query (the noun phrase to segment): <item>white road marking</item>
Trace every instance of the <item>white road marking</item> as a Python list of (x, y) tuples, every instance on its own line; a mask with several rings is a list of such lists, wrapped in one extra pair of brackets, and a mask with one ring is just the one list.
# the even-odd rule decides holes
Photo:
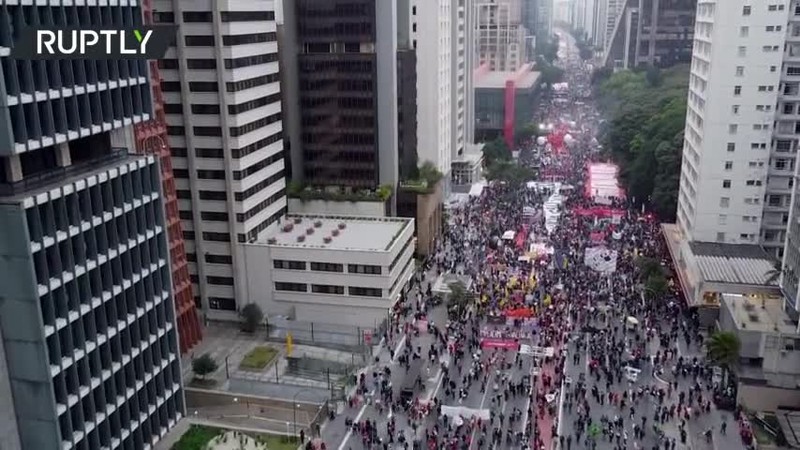
[[(338, 450), (343, 450), (347, 444), (352, 435), (352, 427), (349, 427), (342, 441), (338, 447)], [(366, 401), (362, 407), (357, 415), (354, 420), (354, 422), (359, 422), (365, 412), (367, 407)]]
[[(484, 407), (485, 401), (490, 389), (490, 381), (491, 383), (496, 375), (491, 375), (487, 383), (487, 388), (484, 392), (478, 409), (483, 409)], [(472, 449), (472, 445), (475, 441), (475, 435), (477, 431), (477, 427), (474, 427), (470, 437), (470, 444), (469, 448)]]
[(404, 334), (400, 341), (399, 340), (398, 344), (393, 351), (392, 355), (392, 359), (391, 361), (393, 364), (396, 363), (400, 355), (400, 349), (402, 349), (405, 344), (407, 338), (408, 337)]

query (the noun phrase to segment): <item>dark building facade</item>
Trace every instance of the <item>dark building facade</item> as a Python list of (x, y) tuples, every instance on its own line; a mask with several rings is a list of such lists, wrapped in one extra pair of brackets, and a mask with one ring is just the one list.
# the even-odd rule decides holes
[(628, 0), (622, 12), (617, 18), (617, 22), (604, 61), (605, 65), (620, 69), (633, 68), (643, 65), (653, 65), (659, 67), (668, 67), (678, 64), (691, 62), (695, 14), (698, 0)]
[(312, 186), (345, 186), (355, 188), (373, 188), (385, 184), (396, 186), (398, 171), (398, 67), (396, 24), (396, 5), (395, 1), (361, 0), (296, 0), (285, 3), (284, 22), (281, 45), (286, 101), (297, 111), (286, 115), (286, 128), (291, 151), (293, 181)]

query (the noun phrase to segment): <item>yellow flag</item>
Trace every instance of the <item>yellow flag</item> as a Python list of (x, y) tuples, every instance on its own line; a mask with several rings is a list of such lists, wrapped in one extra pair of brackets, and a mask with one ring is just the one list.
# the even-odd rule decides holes
[(292, 355), (293, 347), (293, 340), (291, 332), (288, 332), (286, 336), (286, 348), (287, 356), (291, 356)]
[(550, 294), (547, 294), (544, 299), (543, 302), (543, 303), (545, 306), (549, 306), (551, 303), (551, 298)]

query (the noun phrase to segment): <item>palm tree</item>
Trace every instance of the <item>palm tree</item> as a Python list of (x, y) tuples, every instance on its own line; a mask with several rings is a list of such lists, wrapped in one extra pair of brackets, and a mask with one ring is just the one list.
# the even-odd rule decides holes
[(768, 285), (777, 284), (783, 272), (782, 265), (781, 261), (775, 261), (773, 264), (773, 268), (766, 272), (764, 275), (766, 278), (763, 284)]
[(708, 359), (712, 362), (720, 366), (724, 369), (723, 385), (727, 385), (727, 374), (738, 363), (741, 344), (739, 338), (734, 332), (718, 331), (711, 335), (706, 344), (706, 351)]
[(448, 285), (450, 292), (448, 299), (448, 307), (453, 310), (460, 316), (466, 308), (471, 297), (462, 281), (458, 281)]

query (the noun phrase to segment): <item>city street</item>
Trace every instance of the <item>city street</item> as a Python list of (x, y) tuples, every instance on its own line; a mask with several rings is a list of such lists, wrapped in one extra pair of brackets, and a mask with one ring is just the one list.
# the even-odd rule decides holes
[[(347, 403), (321, 431), (326, 447), (341, 450), (394, 448), (471, 450), (475, 449), (696, 449), (737, 450), (742, 448), (732, 415), (717, 410), (711, 401), (711, 370), (702, 360), (701, 336), (691, 313), (685, 309), (677, 289), (667, 288), (658, 301), (645, 301), (640, 282), (642, 257), (668, 268), (669, 263), (655, 218), (626, 201), (616, 179), (618, 168), (599, 159), (596, 139), (599, 116), (590, 100), (589, 65), (578, 59), (574, 39), (562, 30), (558, 64), (566, 71), (564, 82), (541, 104), (544, 135), (520, 145), (517, 164), (538, 169), (537, 183), (493, 182), (481, 195), (464, 200), (450, 211), (450, 222), (434, 256), (425, 261), (425, 276), (396, 308), (392, 330), (372, 365), (360, 375)], [(455, 274), (466, 279), (467, 299), (438, 302), (429, 288), (441, 274)], [(721, 433), (723, 422), (730, 426), (726, 434)], [(594, 178), (605, 175), (602, 185)]]

